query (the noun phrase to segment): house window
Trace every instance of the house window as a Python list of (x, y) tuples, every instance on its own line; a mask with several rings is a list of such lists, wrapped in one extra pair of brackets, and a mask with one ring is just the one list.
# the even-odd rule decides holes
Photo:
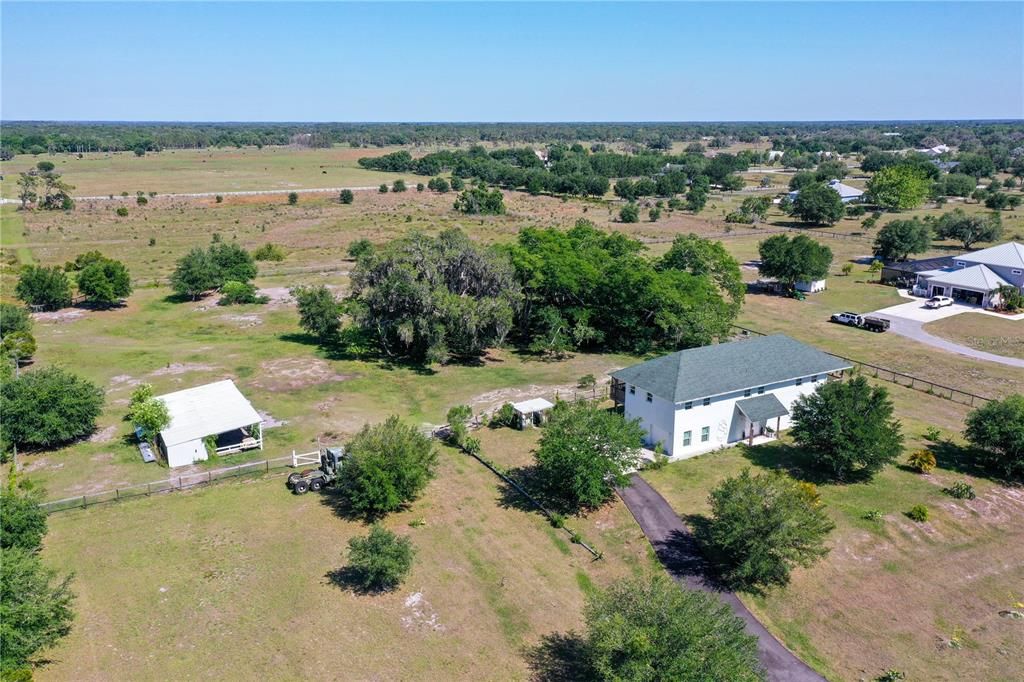
[(706, 426), (701, 428), (701, 442), (705, 442), (709, 441), (710, 437), (710, 426)]
[(710, 398), (704, 398), (703, 401), (703, 406), (709, 406), (711, 401)]
[(960, 267), (964, 267), (966, 263), (958, 261), (957, 263), (956, 261), (956, 265)]
[(692, 402), (685, 402), (684, 405), (684, 409), (687, 410), (691, 409), (692, 407)]
[(687, 447), (691, 445), (692, 435), (692, 431), (685, 431), (683, 434), (683, 447)]
[(747, 388), (749, 389), (745, 389), (744, 393), (744, 397), (748, 397), (751, 396), (751, 389)]
[(629, 392), (631, 395), (635, 395), (636, 391), (636, 387), (634, 386), (629, 386)]
[(1014, 275), (1021, 275), (1023, 271), (1015, 269), (1010, 272)]
[(646, 400), (647, 402), (651, 402), (653, 401), (653, 397), (651, 393), (649, 392), (647, 393), (646, 394)]
[(803, 378), (797, 378), (794, 384), (798, 386), (803, 384)]
[(759, 395), (764, 393), (766, 387), (762, 386), (760, 387), (759, 387), (757, 392), (758, 392)]

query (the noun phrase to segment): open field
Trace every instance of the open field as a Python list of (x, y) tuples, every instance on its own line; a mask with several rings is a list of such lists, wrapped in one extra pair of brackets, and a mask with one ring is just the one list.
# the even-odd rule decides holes
[(293, 147), (181, 149), (173, 149), (138, 157), (131, 151), (106, 153), (100, 152), (84, 153), (80, 159), (74, 154), (42, 155), (38, 156), (20, 155), (2, 165), (4, 180), (0, 185), (3, 198), (16, 198), (16, 174), (34, 167), (41, 160), (52, 161), (65, 180), (75, 187), (74, 196), (101, 196), (155, 192), (159, 194), (264, 190), (282, 190), (329, 187), (368, 186), (392, 181), (401, 175), (361, 169), (356, 162), (359, 158), (386, 154), (399, 148), (355, 148), (339, 146), (327, 149), (313, 149)]
[[(333, 584), (328, 574), (344, 565), (343, 552), (349, 537), (367, 532), (363, 524), (341, 519), (314, 493), (299, 498), (288, 493), (281, 477), (244, 481), (51, 516), (44, 560), (64, 571), (74, 571), (79, 615), (72, 634), (50, 655), (55, 662), (36, 675), (39, 680), (93, 680), (240, 679), (258, 670), (264, 679), (431, 680), (466, 679), (495, 680), (527, 679), (530, 673), (523, 653), (543, 635), (580, 628), (585, 590), (623, 575), (654, 570), (648, 544), (624, 506), (617, 502), (572, 525), (606, 554), (598, 562), (535, 514), (501, 506), (498, 479), (474, 460), (443, 447), (438, 477), (410, 510), (390, 516), (385, 525), (413, 539), (418, 557), (404, 586), (387, 595), (356, 595)], [(536, 434), (483, 430), (484, 451), (499, 457), (504, 449), (526, 452)]]
[[(948, 680), (1011, 680), (1019, 677), (1019, 654), (1024, 648), (1024, 631), (1018, 622), (998, 615), (1024, 597), (1020, 586), (1024, 580), (1024, 492), (1018, 487), (1002, 487), (961, 469), (952, 458), (961, 442), (955, 430), (966, 409), (929, 396), (885, 384), (892, 394), (907, 437), (906, 452), (929, 444), (937, 454), (940, 466), (931, 475), (921, 475), (897, 466), (887, 468), (870, 484), (818, 486), (837, 528), (830, 536), (831, 553), (822, 563), (795, 571), (791, 585), (762, 597), (744, 597), (745, 604), (800, 657), (834, 680), (870, 680), (887, 668), (903, 670), (909, 679)], [(749, 449), (742, 446), (676, 463), (644, 475), (682, 516), (707, 514), (707, 493), (725, 478), (749, 467), (755, 470), (782, 467), (800, 476), (799, 461), (786, 440)], [(956, 500), (940, 492), (943, 487), (960, 480), (971, 482), (978, 494), (976, 501)], [(925, 443), (924, 428), (939, 421), (947, 425), (943, 438), (952, 438), (954, 445)], [(903, 513), (918, 502), (928, 506), (932, 516), (926, 524), (915, 524)], [(864, 520), (867, 510), (880, 510), (883, 521)]]
[(968, 313), (951, 317), (925, 325), (925, 330), (940, 337), (981, 350), (1013, 357), (1024, 358), (1024, 326), (1020, 322), (986, 315)]

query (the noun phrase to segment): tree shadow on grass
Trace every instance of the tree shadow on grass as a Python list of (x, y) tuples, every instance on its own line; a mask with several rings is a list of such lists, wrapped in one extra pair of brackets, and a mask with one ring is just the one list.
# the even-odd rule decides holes
[[(349, 502), (348, 498), (336, 487), (324, 489), (319, 495), (320, 503), (331, 510), (340, 519), (351, 522), (359, 522), (369, 526), (380, 520), (387, 514), (370, 514), (354, 509)], [(305, 494), (318, 494), (311, 491)]]
[(982, 460), (981, 453), (973, 447), (960, 445), (949, 441), (934, 441), (927, 448), (935, 455), (937, 467), (943, 469), (974, 477), (988, 479), (1004, 484), (1010, 484), (1014, 482), (992, 471), (979, 462)]
[(849, 484), (865, 482), (872, 477), (869, 473), (861, 471), (855, 472), (848, 477), (840, 481), (816, 463), (814, 456), (803, 448), (783, 442), (775, 441), (754, 446), (741, 445), (741, 454), (753, 464), (761, 468), (783, 472), (799, 480), (816, 484), (840, 483)]
[(340, 568), (330, 571), (324, 576), (330, 584), (343, 590), (348, 591), (361, 596), (383, 594), (392, 591), (392, 589), (376, 587), (368, 587), (365, 583), (363, 572), (351, 566), (345, 566)]
[[(288, 332), (278, 336), (281, 341), (313, 347), (317, 349), (325, 359), (335, 361), (358, 361), (373, 364), (384, 370), (406, 369), (425, 376), (434, 376), (438, 371), (421, 362), (389, 356), (372, 347), (351, 341), (349, 337), (344, 335), (335, 341), (326, 341), (306, 332)], [(475, 366), (484, 364), (481, 359), (477, 357)]]
[(586, 641), (582, 635), (571, 631), (567, 633), (553, 633), (543, 636), (538, 644), (525, 650), (524, 657), (532, 673), (530, 679), (536, 682), (584, 682), (598, 678), (590, 664)]
[[(531, 497), (549, 511), (564, 515), (574, 515), (580, 511), (562, 500), (549, 494), (543, 486), (536, 465), (525, 465), (503, 472), (506, 476), (514, 481)], [(502, 479), (499, 485), (499, 491), (498, 504), (504, 509), (514, 509), (525, 512), (540, 512), (536, 505), (519, 489)]]

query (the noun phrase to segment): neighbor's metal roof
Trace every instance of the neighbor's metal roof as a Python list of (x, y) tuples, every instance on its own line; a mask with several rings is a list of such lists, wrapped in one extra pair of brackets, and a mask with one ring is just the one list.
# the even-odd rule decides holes
[(554, 404), (543, 398), (534, 398), (513, 404), (513, 408), (518, 412), (523, 413), (529, 413), (541, 411), (555, 407)]
[(612, 376), (674, 403), (678, 403), (786, 381), (792, 379), (837, 371), (851, 367), (850, 363), (786, 336), (780, 334), (683, 350), (614, 372)]
[(1016, 268), (1024, 268), (1024, 245), (1015, 241), (1003, 244), (960, 256), (956, 260), (979, 263), (986, 265), (993, 266)]
[(748, 418), (751, 422), (763, 422), (769, 419), (784, 416), (790, 414), (787, 409), (778, 399), (774, 394), (769, 393), (750, 398), (737, 401), (736, 405)]
[(262, 418), (230, 379), (213, 383), (182, 390), (156, 397), (166, 404), (171, 420), (170, 425), (160, 433), (164, 443), (170, 446), (260, 423)]
[(975, 265), (932, 277), (928, 280), (932, 284), (943, 284), (954, 287), (974, 289), (979, 291), (990, 292), (1009, 283), (984, 265)]

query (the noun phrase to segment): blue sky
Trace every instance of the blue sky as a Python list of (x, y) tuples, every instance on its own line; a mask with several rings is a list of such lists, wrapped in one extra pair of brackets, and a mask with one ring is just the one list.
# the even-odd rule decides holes
[(1024, 118), (1024, 3), (612, 3), (418, 4), (292, 3), (28, 3), (2, 2), (2, 118), (6, 120), (373, 121), (628, 121)]

